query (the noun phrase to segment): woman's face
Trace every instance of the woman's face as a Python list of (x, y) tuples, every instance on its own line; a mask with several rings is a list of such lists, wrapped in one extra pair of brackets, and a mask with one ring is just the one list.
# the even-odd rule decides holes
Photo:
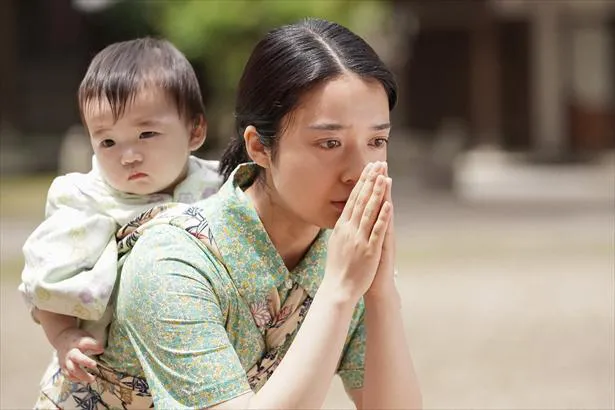
[(386, 160), (390, 125), (388, 98), (383, 86), (376, 80), (366, 80), (351, 74), (346, 74), (319, 86), (302, 96), (300, 104), (291, 115), (279, 141), (275, 157), (267, 171), (267, 182), (273, 190), (272, 199), (283, 209), (303, 223), (328, 228), (333, 228), (343, 208), (366, 163)]

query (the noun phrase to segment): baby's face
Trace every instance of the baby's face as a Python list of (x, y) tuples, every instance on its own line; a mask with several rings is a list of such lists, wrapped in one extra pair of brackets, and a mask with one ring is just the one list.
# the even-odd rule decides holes
[(127, 105), (123, 115), (115, 122), (108, 100), (91, 101), (84, 107), (83, 115), (90, 137), (94, 152), (104, 178), (114, 188), (123, 192), (141, 195), (163, 192), (170, 192), (186, 175), (189, 154), (203, 144), (204, 136), (202, 125), (190, 124), (181, 117), (176, 106), (163, 90), (153, 87), (139, 91), (132, 102)]

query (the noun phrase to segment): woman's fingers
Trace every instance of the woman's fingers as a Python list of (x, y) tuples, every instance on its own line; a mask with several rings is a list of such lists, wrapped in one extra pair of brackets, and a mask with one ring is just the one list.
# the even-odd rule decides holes
[(367, 166), (352, 193), (340, 218), (341, 223), (336, 224), (329, 242), (327, 259), (326, 276), (334, 278), (335, 286), (346, 286), (351, 295), (361, 296), (369, 289), (377, 271), (381, 257), (383, 243), (390, 219), (391, 204), (384, 199), (389, 181), (385, 175), (387, 167), (382, 163), (376, 163)]
[(391, 196), (392, 179), (389, 177), (383, 177), (383, 203), (378, 214), (378, 218), (374, 224), (369, 240), (371, 245), (375, 246), (384, 252), (385, 243), (389, 236), (392, 227), (393, 215), (393, 206)]
[(382, 175), (377, 175), (371, 192), (361, 218), (359, 228), (359, 232), (367, 239), (369, 238), (383, 203), (383, 198), (387, 189), (387, 179)]
[(377, 249), (382, 249), (391, 219), (392, 211), (392, 205), (389, 201), (385, 201), (380, 209), (379, 213), (370, 235), (369, 240), (369, 247)]
[(355, 185), (348, 199), (339, 220), (346, 221), (350, 220), (358, 196), (366, 180), (368, 175), (373, 167), (374, 164), (370, 163), (365, 166), (363, 170), (359, 180)]
[(394, 217), (392, 197), (391, 191), (392, 189), (392, 179), (387, 177), (386, 190), (384, 197), (384, 201), (390, 203), (391, 207), (388, 227), (384, 235), (385, 236), (382, 248), (383, 250), (383, 257), (390, 256), (393, 260), (395, 256), (385, 255), (389, 252), (394, 252)]
[(350, 221), (351, 220), (358, 229), (365, 209), (372, 194), (377, 177), (383, 172), (383, 168), (382, 163), (376, 162), (371, 168), (368, 173), (365, 181), (362, 186), (354, 204)]
[[(392, 205), (393, 204), (392, 195), (392, 180), (389, 176), (388, 179), (387, 177), (388, 181), (387, 188), (385, 194), (384, 200), (388, 202)], [(394, 212), (391, 212), (391, 222), (388, 230), (387, 231), (387, 236), (394, 237)], [(393, 209), (390, 210), (393, 211)]]

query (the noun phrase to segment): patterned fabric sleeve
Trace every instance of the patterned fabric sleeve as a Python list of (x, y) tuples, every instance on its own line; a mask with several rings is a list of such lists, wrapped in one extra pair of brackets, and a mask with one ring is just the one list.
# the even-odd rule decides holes
[(226, 296), (215, 292), (216, 279), (223, 268), (210, 254), (185, 232), (174, 226), (160, 225), (145, 231), (126, 260), (122, 272), (117, 299), (116, 324), (126, 332), (137, 355), (149, 384), (156, 408), (172, 409), (189, 408), (205, 408), (233, 398), (250, 391), (245, 371), (229, 339), (225, 326)]
[(365, 354), (366, 332), (364, 320), (364, 306), (362, 300), (355, 309), (354, 315), (351, 324), (351, 331), (343, 353), (341, 361), (338, 368), (338, 372), (344, 384), (345, 390), (359, 389), (363, 387), (365, 360)]
[(47, 202), (47, 217), (27, 239), (23, 248), (25, 264), (19, 289), (30, 305), (45, 310), (89, 320), (98, 320), (103, 316), (112, 292), (116, 278), (117, 266), (117, 254), (114, 235), (117, 226), (112, 218), (96, 213), (71, 182), (70, 177), (58, 177), (49, 190)]

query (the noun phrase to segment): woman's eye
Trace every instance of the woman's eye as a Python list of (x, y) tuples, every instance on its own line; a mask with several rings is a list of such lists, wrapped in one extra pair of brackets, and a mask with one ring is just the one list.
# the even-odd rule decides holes
[(147, 131), (140, 134), (140, 138), (145, 139), (153, 137), (159, 134), (156, 132), (151, 131)]
[(322, 148), (327, 149), (333, 149), (338, 147), (342, 145), (341, 144), (339, 141), (335, 140), (327, 140), (322, 142), (318, 145)]
[(113, 140), (109, 139), (105, 139), (100, 142), (100, 145), (105, 148), (107, 148), (111, 147), (115, 145), (115, 143)]
[(376, 138), (373, 142), (373, 146), (377, 147), (378, 148), (385, 147), (387, 144), (388, 146), (388, 139), (386, 138)]

